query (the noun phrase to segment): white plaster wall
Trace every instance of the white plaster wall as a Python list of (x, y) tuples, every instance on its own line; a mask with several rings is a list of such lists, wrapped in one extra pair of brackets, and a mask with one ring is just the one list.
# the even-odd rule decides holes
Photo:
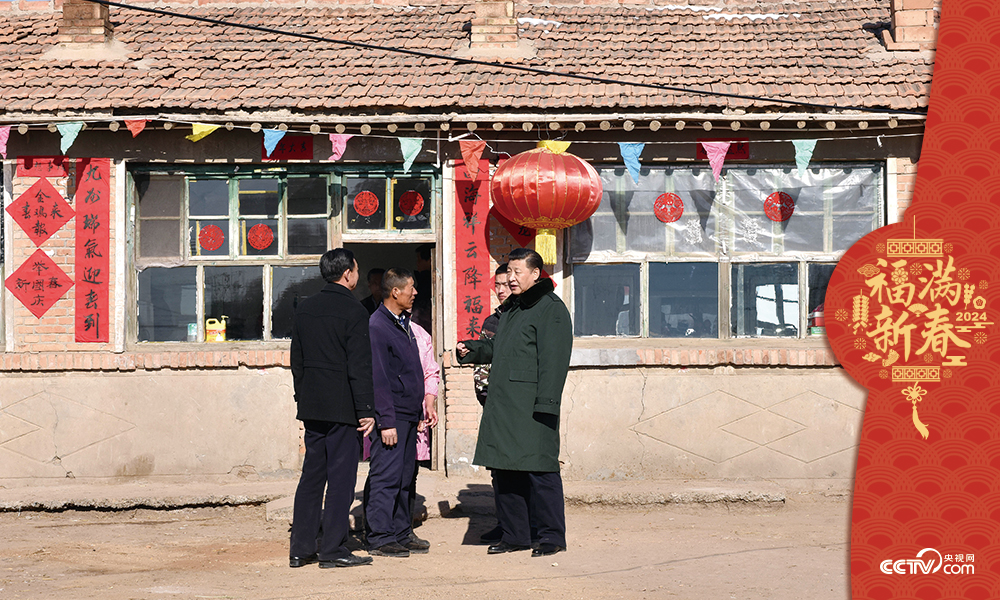
[(196, 370), (124, 373), (64, 373), (0, 374), (0, 483), (42, 478), (108, 478), (142, 476), (225, 475), (237, 469), (262, 475), (292, 472), (300, 467), (299, 433), (291, 387), (291, 377), (287, 369), (240, 369), (224, 370)]

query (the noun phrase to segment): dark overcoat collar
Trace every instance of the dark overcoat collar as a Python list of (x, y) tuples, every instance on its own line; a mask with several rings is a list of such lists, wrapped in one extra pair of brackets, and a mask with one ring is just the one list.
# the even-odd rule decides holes
[(530, 288), (517, 295), (512, 295), (504, 305), (510, 302), (512, 307), (515, 303), (525, 309), (531, 308), (549, 293), (554, 291), (554, 284), (550, 278), (540, 279)]

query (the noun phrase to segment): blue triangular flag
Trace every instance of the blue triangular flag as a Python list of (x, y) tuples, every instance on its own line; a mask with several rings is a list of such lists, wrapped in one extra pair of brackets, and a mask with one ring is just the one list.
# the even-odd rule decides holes
[(625, 164), (635, 183), (638, 185), (640, 173), (640, 165), (639, 158), (644, 148), (644, 143), (637, 143), (619, 142), (620, 152)]
[(807, 168), (812, 156), (817, 140), (814, 139), (810, 140), (792, 140), (795, 147), (795, 159), (799, 177), (804, 176)]
[(84, 126), (84, 122), (69, 122), (65, 123), (57, 124), (57, 128), (61, 136), (60, 144), (61, 152), (64, 155), (71, 146)]
[(285, 135), (287, 131), (277, 130), (264, 130), (264, 144), (267, 158), (268, 156), (269, 158), (279, 142)]
[(403, 156), (404, 160), (404, 172), (408, 172), (417, 156), (422, 149), (423, 142), (423, 138), (398, 138)]

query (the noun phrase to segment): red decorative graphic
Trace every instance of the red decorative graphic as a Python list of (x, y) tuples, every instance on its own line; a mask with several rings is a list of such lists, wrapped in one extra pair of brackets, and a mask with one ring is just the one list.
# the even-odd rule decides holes
[(795, 205), (794, 200), (787, 193), (781, 192), (776, 192), (769, 195), (764, 202), (764, 210), (767, 217), (771, 220), (777, 222), (782, 222), (788, 220), (793, 214)]
[(202, 227), (198, 235), (199, 243), (202, 248), (207, 251), (213, 251), (219, 249), (225, 241), (225, 235), (221, 228), (212, 224)]
[(24, 193), (17, 200), (7, 207), (7, 211), (15, 222), (21, 227), (36, 246), (40, 246), (75, 215), (74, 211), (47, 179), (41, 177)]
[(373, 192), (367, 191), (362, 191), (355, 196), (353, 204), (355, 211), (358, 215), (366, 217), (373, 215), (379, 209), (379, 199)]
[(696, 153), (695, 158), (698, 160), (707, 160), (708, 156), (701, 142), (729, 142), (730, 144), (724, 160), (746, 160), (750, 158), (749, 147), (749, 138), (698, 138), (696, 141)]
[(75, 342), (108, 342), (110, 327), (109, 295), (111, 283), (110, 259), (111, 253), (110, 238), (111, 220), (110, 205), (110, 158), (89, 158), (78, 160), (76, 174), (76, 233), (74, 274), (76, 282), (75, 307)]
[(1000, 55), (1000, 3), (985, 0), (943, 0), (941, 7), (932, 87), (913, 198), (902, 222), (878, 229), (854, 244), (840, 260), (825, 295), (825, 324), (829, 341), (844, 369), (868, 390), (859, 441), (852, 499), (850, 553), (851, 593), (853, 600), (883, 600), (893, 598), (998, 598), (997, 573), (1000, 557), (997, 528), (1000, 505), (995, 483), (1000, 480), (1000, 385), (996, 376), (1000, 347), (996, 313), (1000, 299), (997, 265), (1000, 245), (989, 217), (996, 214), (997, 190), (990, 178), (1000, 160), (1000, 95), (987, 84), (1000, 78), (1000, 64), (990, 58)]
[(490, 294), (492, 273), (489, 268), (489, 165), (488, 161), (482, 160), (474, 180), (462, 161), (456, 162), (456, 220), (455, 224), (456, 258), (455, 265), (457, 281), (457, 340), (477, 339), (484, 319), (491, 313)]
[(274, 240), (274, 234), (270, 227), (262, 223), (252, 226), (247, 234), (247, 241), (255, 250), (263, 250), (271, 246)]
[(27, 156), (17, 158), (16, 177), (51, 177), (56, 178), (68, 176), (68, 158), (64, 156), (37, 157)]
[(263, 135), (261, 138), (261, 160), (266, 161), (295, 160), (313, 160), (313, 136), (309, 135), (302, 135), (286, 134), (278, 142), (270, 156), (267, 156)]
[(35, 317), (40, 318), (73, 286), (73, 281), (44, 251), (39, 249), (34, 252), (6, 281), (6, 286), (10, 293), (22, 303)]
[(675, 193), (665, 193), (658, 196), (654, 203), (654, 213), (657, 219), (664, 223), (670, 223), (675, 222), (680, 219), (683, 214), (684, 210), (683, 200)]
[(424, 200), (421, 194), (411, 190), (403, 193), (399, 199), (399, 206), (401, 211), (408, 216), (415, 216), (421, 212), (424, 206)]

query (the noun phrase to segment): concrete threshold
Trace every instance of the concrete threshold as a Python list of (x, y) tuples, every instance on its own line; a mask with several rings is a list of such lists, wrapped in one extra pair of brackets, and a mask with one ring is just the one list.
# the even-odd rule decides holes
[[(89, 510), (118, 511), (141, 509), (166, 510), (197, 507), (265, 505), (268, 520), (290, 518), (297, 478), (251, 481), (158, 481), (154, 479), (125, 483), (74, 483), (0, 488), (0, 512)], [(774, 507), (783, 506), (787, 497), (784, 488), (770, 481), (756, 480), (721, 481), (716, 480), (623, 480), (619, 481), (564, 481), (564, 490), (567, 506), (648, 507), (677, 504), (743, 504)], [(420, 518), (429, 518), (465, 515), (491, 515), (495, 512), (491, 485), (487, 478), (446, 477), (442, 471), (420, 470), (417, 489)], [(368, 466), (363, 464), (358, 474), (354, 512), (359, 506)]]

